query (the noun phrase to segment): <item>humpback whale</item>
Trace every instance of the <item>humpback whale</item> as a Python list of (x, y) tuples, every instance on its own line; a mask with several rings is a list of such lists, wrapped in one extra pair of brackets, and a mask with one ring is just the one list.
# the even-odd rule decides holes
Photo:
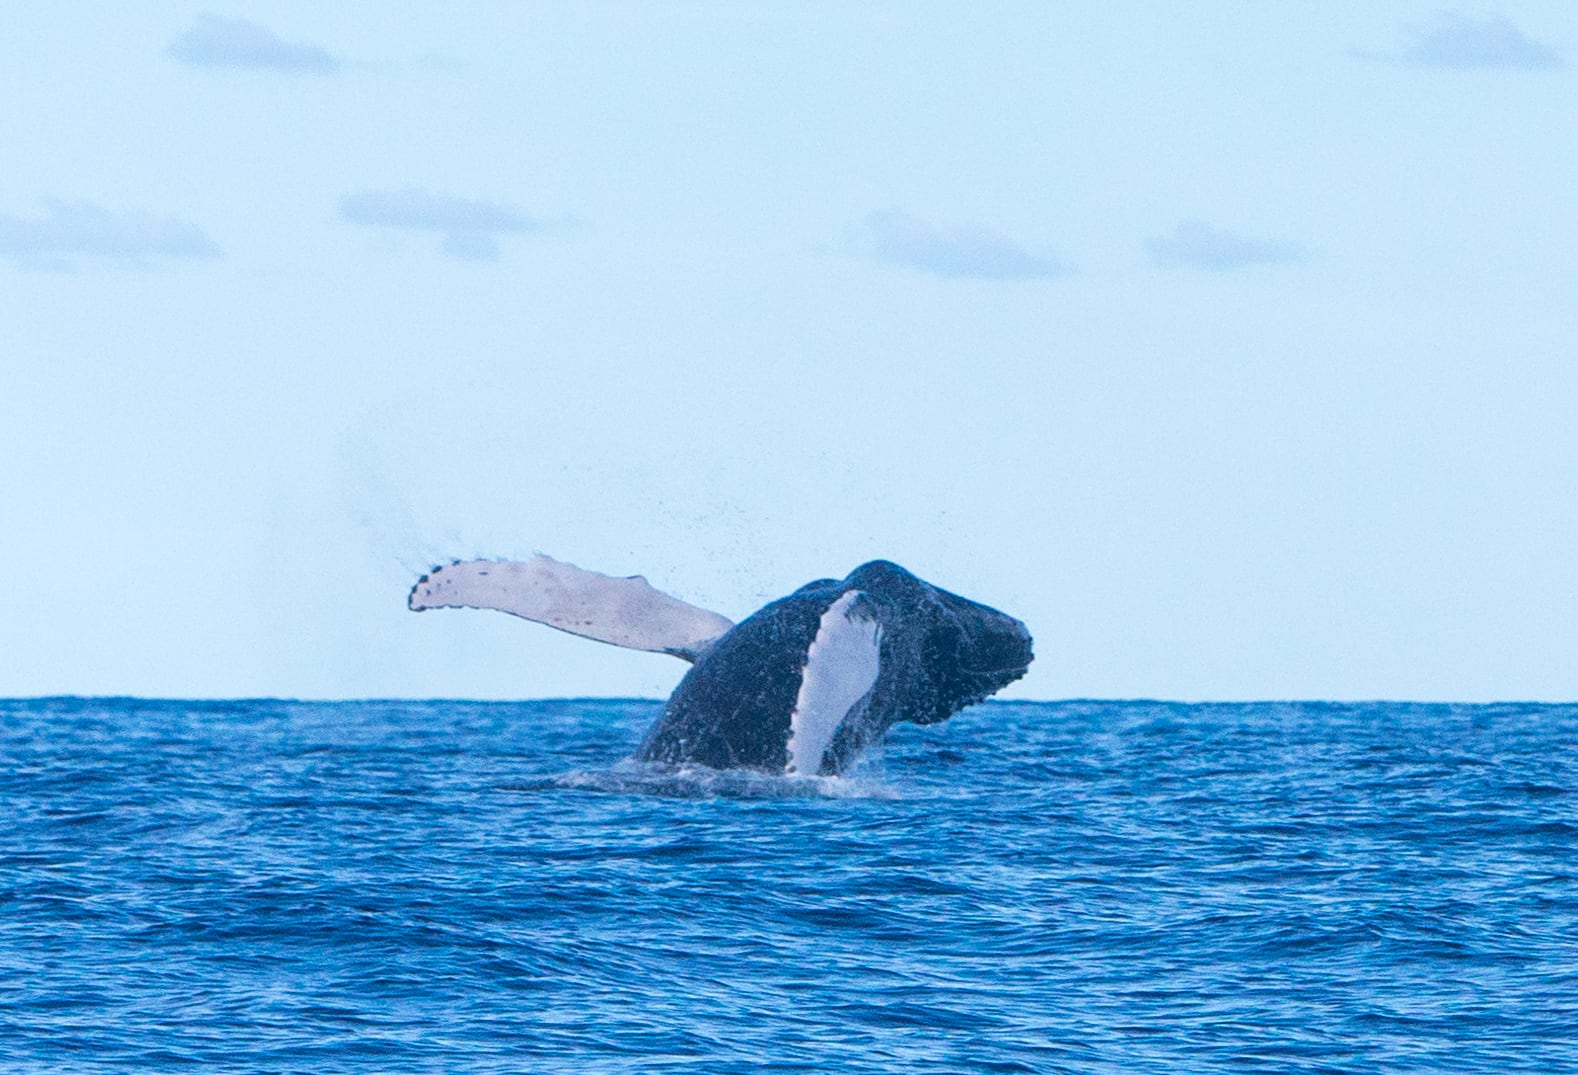
[(458, 561), (434, 568), (415, 583), (406, 602), (413, 611), (450, 607), (494, 609), (612, 645), (671, 654), (692, 663), (637, 749), (636, 760), (677, 766), (694, 764), (719, 769), (745, 768), (804, 776), (842, 773), (895, 722), (938, 723), (1023, 676), (1032, 660), (1032, 639), (1024, 624), (1005, 613), (934, 586), (892, 562), (877, 560), (861, 565), (841, 580), (819, 578), (737, 623), (663, 593), (639, 576), (617, 579), (539, 555), (528, 561)]

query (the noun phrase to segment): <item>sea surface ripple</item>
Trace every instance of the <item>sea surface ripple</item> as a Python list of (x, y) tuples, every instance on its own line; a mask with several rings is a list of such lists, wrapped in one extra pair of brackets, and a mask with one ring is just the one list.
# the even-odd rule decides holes
[(883, 752), (846, 779), (655, 771), (624, 761), (660, 705), (651, 701), (355, 702), (49, 699), (0, 701), (0, 1072), (231, 1070), (337, 1072), (1171, 1072), (1578, 1071), (1578, 706), (1281, 703), (1187, 705), (1157, 702), (986, 703), (937, 728), (896, 727)]

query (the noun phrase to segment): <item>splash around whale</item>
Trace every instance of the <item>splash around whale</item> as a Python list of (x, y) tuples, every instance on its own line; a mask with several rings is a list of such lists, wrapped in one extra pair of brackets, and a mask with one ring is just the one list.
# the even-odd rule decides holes
[(938, 723), (1023, 676), (1033, 657), (1031, 636), (1023, 623), (1005, 613), (943, 590), (884, 560), (863, 564), (841, 580), (819, 579), (767, 605), (738, 624), (656, 590), (643, 577), (612, 578), (540, 555), (528, 561), (459, 561), (435, 568), (412, 587), (407, 606), (413, 610), (462, 607), (499, 610), (580, 636), (628, 648), (667, 653), (692, 663), (636, 752), (639, 761), (809, 775), (842, 773), (895, 722)]

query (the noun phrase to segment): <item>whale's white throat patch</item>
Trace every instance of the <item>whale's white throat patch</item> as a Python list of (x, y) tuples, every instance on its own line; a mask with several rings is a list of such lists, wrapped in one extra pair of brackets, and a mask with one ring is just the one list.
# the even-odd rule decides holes
[(850, 711), (874, 686), (880, 670), (880, 624), (853, 608), (863, 595), (860, 591), (849, 591), (837, 599), (822, 615), (817, 633), (807, 653), (807, 659), (791, 720), (786, 772), (813, 776), (819, 772), (824, 755), (842, 721)]

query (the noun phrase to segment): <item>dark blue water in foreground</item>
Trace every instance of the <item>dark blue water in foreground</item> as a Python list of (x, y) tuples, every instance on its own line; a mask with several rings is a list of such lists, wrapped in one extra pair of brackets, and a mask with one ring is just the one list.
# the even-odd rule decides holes
[(658, 707), (652, 702), (351, 703), (59, 700), (0, 702), (0, 1071), (826, 1072), (1578, 1071), (1578, 706), (986, 704), (930, 730), (903, 725), (852, 779), (793, 780), (736, 774), (658, 774), (620, 763)]

